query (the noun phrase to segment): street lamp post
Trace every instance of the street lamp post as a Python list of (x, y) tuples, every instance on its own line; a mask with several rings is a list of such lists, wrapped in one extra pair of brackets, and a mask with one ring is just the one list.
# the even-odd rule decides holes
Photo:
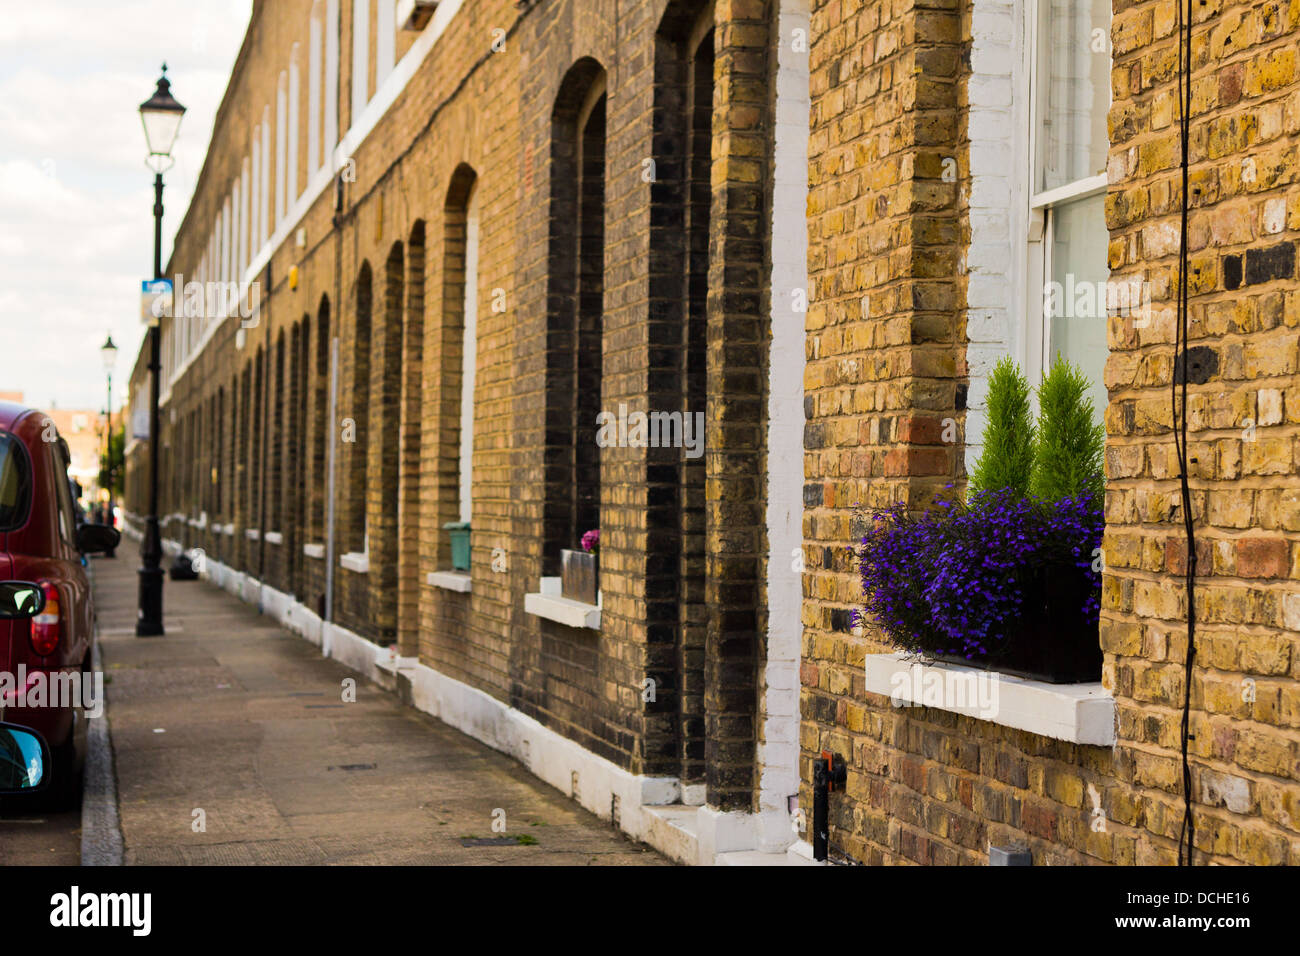
[[(106, 441), (104, 465), (102, 472), (107, 474), (107, 524), (111, 527), (115, 525), (113, 510), (113, 475), (111, 421), (111, 414), (112, 375), (115, 368), (117, 348), (113, 342), (110, 334), (101, 349), (101, 354), (107, 381), (107, 391), (105, 421), (105, 431)], [(106, 552), (107, 557), (115, 557), (115, 548)]]
[[(149, 330), (150, 362), (149, 446), (150, 466), (148, 516), (141, 550), (142, 566), (139, 571), (139, 604), (136, 636), (158, 636), (164, 634), (162, 610), (163, 572), (161, 567), (162, 549), (158, 517), (160, 353), (161, 318), (156, 316)], [(162, 218), (163, 172), (173, 164), (171, 154), (185, 109), (170, 93), (170, 85), (164, 64), (153, 96), (139, 107), (149, 152), (146, 163), (154, 172), (154, 280), (162, 279)]]

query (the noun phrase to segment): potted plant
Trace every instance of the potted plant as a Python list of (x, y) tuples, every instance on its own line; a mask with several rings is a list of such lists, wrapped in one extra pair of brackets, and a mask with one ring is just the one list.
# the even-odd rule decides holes
[(1039, 390), (1040, 414), (1036, 429), (1029, 420), (1028, 385), (1009, 359), (998, 365), (990, 381), (989, 421), (983, 453), (972, 474), (969, 500), (939, 500), (931, 511), (912, 515), (901, 505), (876, 513), (867, 523), (857, 552), (864, 595), (864, 611), (896, 647), (928, 656), (1059, 684), (1100, 680), (1102, 658), (1098, 637), (1101, 575), (1099, 557), (1103, 528), (1101, 461), (1104, 435), (1086, 398), (1087, 380), (1074, 368), (1058, 361)]
[(469, 572), (471, 563), (471, 548), (470, 544), (471, 522), (448, 522), (443, 525), (443, 529), (447, 531), (450, 543), (452, 566), (452, 570)]
[(565, 549), (561, 551), (561, 592), (562, 596), (591, 605), (597, 604), (599, 585), (599, 566), (598, 557), (600, 529), (593, 529), (584, 533), (581, 540), (582, 551)]

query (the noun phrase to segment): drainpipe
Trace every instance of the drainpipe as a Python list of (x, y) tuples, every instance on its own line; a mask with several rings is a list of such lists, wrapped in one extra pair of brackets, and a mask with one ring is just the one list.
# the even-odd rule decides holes
[(333, 605), (333, 587), (335, 564), (335, 491), (338, 430), (336, 425), (337, 399), (339, 376), (339, 338), (334, 336), (331, 345), (329, 408), (326, 426), (329, 430), (330, 439), (328, 452), (327, 507), (325, 538), (325, 556), (326, 560), (324, 618), (325, 623), (332, 623)]
[(333, 592), (335, 572), (335, 533), (336, 511), (335, 493), (338, 432), (337, 405), (340, 372), (339, 365), (340, 337), (336, 334), (343, 321), (344, 305), (342, 297), (343, 239), (341, 229), (345, 196), (343, 179), (337, 168), (337, 155), (331, 154), (330, 161), (334, 170), (335, 203), (331, 221), (335, 237), (334, 248), (335, 267), (334, 271), (335, 291), (332, 320), (334, 333), (331, 343), (329, 410), (325, 426), (329, 431), (328, 471), (325, 546), (326, 573), (325, 580), (324, 623), (333, 623)]
[[(259, 315), (259, 321), (264, 322), (264, 359), (262, 373), (262, 428), (260, 446), (260, 467), (261, 473), (259, 493), (259, 599), (258, 606), (259, 614), (264, 612), (262, 596), (265, 582), (267, 474), (269, 434), (269, 414), (272, 370), (270, 304), (273, 293), (271, 261), (269, 257), (266, 267), (266, 292), (261, 298), (263, 304), (259, 310), (266, 312), (265, 316)], [(280, 384), (276, 381), (277, 390)]]
[(813, 769), (813, 858), (817, 861), (826, 861), (828, 857), (829, 805), (829, 794), (837, 785), (842, 788), (846, 785), (847, 771), (842, 756), (823, 750), (819, 759), (814, 760)]

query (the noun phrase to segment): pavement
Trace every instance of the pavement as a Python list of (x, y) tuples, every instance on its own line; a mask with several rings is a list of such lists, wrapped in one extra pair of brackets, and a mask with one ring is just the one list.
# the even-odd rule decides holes
[[(135, 638), (136, 576), (132, 548), (124, 547), (116, 558), (93, 562), (108, 723), (90, 736), (111, 737), (113, 774), (101, 780), (87, 775), (87, 858), (114, 852), (114, 825), (120, 820), (120, 852), (126, 864), (671, 865), (665, 857), (629, 839), (535, 777), (510, 758), (399, 702), (228, 593), (203, 582), (165, 582), (165, 637)], [(65, 857), (77, 821), (64, 821), (61, 835), (51, 822), (0, 823), (6, 862), (78, 862)], [(348, 679), (355, 681), (355, 703), (345, 700)], [(23, 849), (14, 851), (13, 834), (22, 834)]]
[(0, 866), (33, 865), (77, 866), (81, 861), (81, 812), (76, 810), (58, 813), (47, 813), (13, 805), (15, 801), (9, 800), (0, 804)]

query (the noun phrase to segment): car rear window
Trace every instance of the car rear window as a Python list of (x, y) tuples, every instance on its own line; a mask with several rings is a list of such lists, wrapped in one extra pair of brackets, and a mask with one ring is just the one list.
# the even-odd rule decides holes
[(30, 505), (32, 477), (28, 458), (20, 442), (11, 434), (0, 431), (0, 531), (14, 530), (25, 523)]

